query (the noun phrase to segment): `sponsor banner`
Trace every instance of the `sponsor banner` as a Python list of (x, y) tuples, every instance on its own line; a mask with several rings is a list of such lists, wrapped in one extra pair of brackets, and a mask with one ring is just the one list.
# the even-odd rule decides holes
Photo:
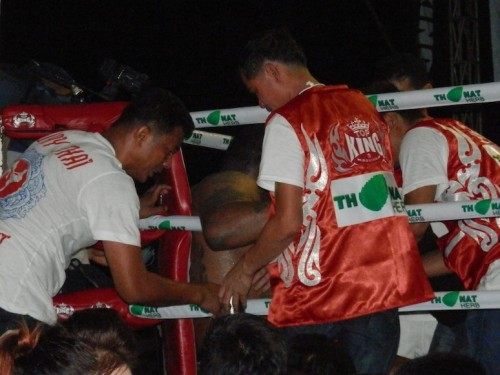
[(184, 140), (183, 142), (189, 144), (199, 146), (207, 147), (222, 150), (227, 150), (233, 138), (232, 136), (225, 135), (221, 134), (206, 132), (207, 131), (194, 130), (192, 136), (189, 138)]
[[(500, 291), (446, 291), (442, 292), (435, 292), (435, 298), (430, 301), (398, 308), (400, 312), (410, 312), (446, 310), (496, 309), (500, 308)], [(167, 307), (153, 307), (138, 305), (131, 305), (128, 310), (133, 316), (149, 319), (168, 319), (191, 318), (204, 318), (209, 317), (212, 315), (195, 305), (186, 305)], [(247, 301), (247, 307), (246, 312), (251, 314), (264, 316), (268, 314), (271, 299), (253, 299)]]
[(139, 229), (144, 230), (160, 229), (171, 230), (180, 230), (197, 231), (201, 231), (201, 225), (200, 218), (196, 216), (189, 216), (175, 215), (167, 216), (155, 215), (150, 217), (139, 220)]
[(426, 222), (433, 221), (441, 221), (463, 219), (470, 219), (484, 217), (500, 217), (500, 199), (486, 199), (484, 200), (468, 201), (435, 203), (415, 205), (407, 205), (406, 208), (409, 218), (410, 223)]
[[(202, 309), (196, 305), (185, 305), (166, 307), (152, 307), (137, 305), (129, 305), (129, 312), (133, 315), (137, 317), (152, 319), (167, 319), (190, 318), (204, 318), (212, 316), (212, 314)], [(267, 315), (271, 299), (252, 299), (247, 301), (247, 307), (246, 312), (256, 315)]]
[(191, 118), (192, 116), (196, 128), (227, 126), (241, 125), (256, 124), (260, 124), (264, 123), (269, 113), (268, 111), (255, 105), (254, 107), (242, 107), (236, 108), (215, 110), (191, 112)]
[(424, 311), (449, 310), (491, 309), (496, 309), (500, 308), (500, 291), (447, 291), (443, 292), (435, 292), (435, 298), (430, 301), (418, 304), (406, 306), (399, 309), (400, 312)]
[(500, 100), (500, 82), (493, 82), (491, 83), (439, 88), (424, 90), (418, 90), (406, 92), (400, 92), (383, 94), (369, 95), (368, 98), (376, 107), (379, 112), (407, 109), (423, 108), (467, 104), (494, 102)]
[(331, 183), (331, 192), (338, 226), (343, 227), (357, 224), (397, 215), (402, 216), (406, 214), (403, 203), (394, 179), (392, 173), (386, 172), (375, 172), (356, 176), (333, 180)]

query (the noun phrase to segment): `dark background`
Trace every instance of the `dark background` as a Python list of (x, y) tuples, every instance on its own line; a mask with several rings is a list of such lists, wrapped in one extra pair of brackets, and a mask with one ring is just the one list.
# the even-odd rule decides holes
[[(257, 0), (237, 1), (153, 0), (135, 1), (95, 0), (2, 0), (0, 18), (0, 62), (18, 65), (26, 64), (30, 59), (57, 64), (69, 72), (77, 82), (98, 91), (105, 84), (97, 69), (105, 59), (111, 58), (151, 77), (155, 85), (169, 89), (181, 97), (190, 111), (206, 110), (257, 105), (255, 98), (246, 92), (236, 72), (237, 55), (240, 47), (258, 32), (269, 28), (286, 26), (304, 48), (309, 61), (309, 67), (314, 76), (324, 83), (344, 83), (361, 88), (370, 79), (374, 62), (394, 50), (419, 54), (417, 45), (419, 0), (352, 0), (348, 1), (322, 0)], [(449, 85), (447, 0), (435, 0), (435, 40), (434, 61), (431, 72), (435, 87)], [(225, 152), (186, 145), (184, 151), (191, 182), (195, 183), (205, 175), (217, 169)], [(492, 82), (492, 64), (488, 20), (488, 2), (480, 1), (482, 82)], [(255, 125), (219, 128), (218, 132), (244, 137)], [(485, 135), (498, 139), (498, 122), (485, 125)], [(491, 106), (484, 106), (488, 114), (493, 111)]]

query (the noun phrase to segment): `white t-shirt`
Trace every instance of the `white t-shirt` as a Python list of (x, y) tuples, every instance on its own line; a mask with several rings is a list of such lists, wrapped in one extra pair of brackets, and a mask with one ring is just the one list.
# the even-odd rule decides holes
[(441, 201), (440, 197), (442, 193), (448, 186), (448, 179), (447, 168), (449, 149), (447, 141), (444, 135), (435, 129), (426, 127), (418, 127), (407, 132), (404, 137), (401, 144), (399, 159), (401, 168), (403, 173), (403, 195), (424, 186), (437, 185), (435, 200)]
[[(442, 133), (435, 129), (427, 127), (418, 127), (407, 132), (402, 140), (399, 157), (400, 164), (403, 174), (403, 194), (406, 194), (420, 187), (432, 185), (436, 185), (435, 202), (442, 202), (442, 194), (448, 187), (448, 176), (447, 169), (449, 153), (449, 147), (446, 138)], [(487, 272), (478, 285), (477, 290), (497, 290), (500, 285), (500, 261), (496, 261), (490, 264)], [(445, 235), (448, 231), (445, 225), (439, 222), (431, 222), (432, 231), (439, 237)]]
[[(10, 312), (29, 315), (36, 319), (52, 324), (57, 320), (51, 299), (61, 287), (65, 279), (65, 271), (73, 254), (80, 249), (91, 245), (99, 240), (105, 240), (140, 246), (140, 237), (137, 225), (139, 217), (139, 201), (133, 180), (123, 170), (110, 143), (99, 134), (76, 131), (69, 131), (53, 134), (34, 143), (13, 166), (14, 173), (4, 175), (0, 181), (0, 306)], [(29, 160), (29, 166), (24, 159)]]
[(275, 192), (275, 182), (279, 182), (302, 187), (304, 186), (304, 154), (297, 136), (294, 130), (288, 121), (281, 115), (275, 114), (269, 121), (265, 129), (259, 175), (257, 182), (259, 186), (271, 192)]

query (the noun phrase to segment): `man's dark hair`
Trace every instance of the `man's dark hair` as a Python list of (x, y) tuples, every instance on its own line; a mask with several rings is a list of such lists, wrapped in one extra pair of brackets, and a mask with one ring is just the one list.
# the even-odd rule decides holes
[[(60, 325), (48, 326), (50, 325), (41, 324), (32, 330), (28, 329), (27, 325), (22, 326), (18, 334), (12, 334), (6, 337), (2, 343), (2, 351), (8, 350), (13, 358), (11, 372), (6, 372), (18, 375), (27, 375), (31, 374), (48, 375), (58, 375), (63, 374), (68, 375), (91, 374), (96, 362), (96, 359), (90, 346), (77, 338)], [(112, 372), (111, 371), (103, 373), (108, 374)], [(0, 363), (0, 367), (4, 364)]]
[(240, 72), (245, 79), (252, 79), (259, 73), (265, 61), (275, 61), (290, 65), (307, 66), (307, 60), (302, 49), (296, 41), (286, 29), (274, 29), (264, 33), (259, 37), (248, 42), (244, 48), (240, 56)]
[(141, 124), (150, 126), (152, 130), (158, 134), (167, 134), (177, 127), (182, 127), (185, 139), (190, 137), (194, 128), (194, 124), (191, 116), (181, 100), (175, 95), (167, 90), (159, 88), (151, 88), (144, 91), (133, 100), (125, 109), (113, 126), (125, 126), (134, 127)]
[(285, 340), (280, 331), (263, 317), (243, 313), (233, 315), (229, 315), (215, 319), (206, 334), (200, 354), (200, 375), (285, 375), (287, 368), (287, 356)]
[(340, 342), (321, 334), (309, 333), (302, 333), (291, 338), (288, 343), (289, 356), (288, 365), (289, 374), (328, 375), (349, 375), (355, 373), (355, 367), (353, 362)]
[(89, 309), (77, 311), (62, 324), (66, 327), (68, 331), (87, 344), (95, 351), (102, 362), (113, 361), (124, 364), (131, 368), (135, 367), (138, 360), (138, 346), (136, 338), (132, 329), (125, 324), (116, 310), (108, 308), (92, 308)]
[[(364, 94), (369, 95), (377, 94), (394, 93), (399, 91), (393, 84), (388, 81), (383, 80), (381, 81), (376, 81), (371, 84), (362, 90)], [(405, 110), (395, 110), (389, 112), (395, 112), (397, 113), (411, 124), (422, 118), (424, 116), (423, 109), (407, 109)]]
[(431, 81), (428, 75), (425, 61), (409, 53), (396, 53), (382, 59), (375, 64), (374, 71), (374, 80), (386, 80), (390, 81), (408, 78), (413, 88), (417, 90), (422, 88), (423, 86)]

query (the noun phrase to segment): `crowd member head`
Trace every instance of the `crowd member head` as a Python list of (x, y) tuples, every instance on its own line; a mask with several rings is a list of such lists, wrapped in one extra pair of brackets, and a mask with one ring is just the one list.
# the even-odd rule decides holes
[(0, 374), (5, 375), (92, 375), (103, 374), (110, 375), (112, 370), (104, 371), (98, 373), (94, 371), (96, 361), (91, 346), (73, 335), (60, 325), (52, 326), (41, 324), (31, 329), (24, 323), (19, 330), (7, 331), (0, 339)]
[(337, 341), (333, 341), (324, 335), (318, 334), (299, 334), (291, 339), (288, 345), (288, 371), (289, 375), (349, 375), (355, 373), (355, 368), (350, 358)]
[(194, 128), (194, 123), (189, 113), (179, 98), (168, 91), (155, 88), (147, 90), (128, 105), (119, 118), (103, 135), (115, 146), (117, 158), (122, 162), (123, 168), (130, 176), (140, 182), (144, 182), (155, 174), (171, 165), (172, 156), (179, 150), (184, 138), (190, 137)]
[(116, 368), (117, 374), (125, 374), (130, 372), (135, 366), (137, 359), (137, 343), (132, 331), (121, 319), (117, 311), (113, 309), (103, 308), (94, 308), (75, 312), (62, 324), (80, 340), (84, 341), (93, 349), (100, 369), (111, 368)]
[[(403, 91), (408, 91), (424, 89), (430, 89), (433, 87), (427, 69), (425, 61), (409, 53), (395, 53), (380, 60), (375, 64), (374, 71), (374, 76), (372, 80), (374, 87), (381, 85), (378, 90), (383, 90), (385, 84), (387, 83), (392, 86), (385, 87), (385, 91), (371, 91), (373, 94), (378, 93), (383, 93)], [(419, 110), (424, 116), (428, 116), (428, 110), (424, 108)], [(386, 91), (390, 89), (393, 91)]]
[[(393, 159), (395, 166), (399, 166), (399, 153), (403, 137), (407, 131), (411, 128), (411, 126), (427, 116), (427, 113), (425, 109), (407, 109), (409, 110), (389, 111), (380, 113), (388, 125), (392, 151)], [(367, 94), (377, 94), (392, 93), (400, 91), (392, 82), (383, 80), (374, 82), (370, 86), (363, 90)]]
[(426, 66), (424, 60), (420, 59), (409, 53), (397, 53), (388, 56), (380, 60), (374, 67), (375, 75), (374, 81), (382, 80), (386, 80), (393, 84), (400, 91), (406, 91), (433, 88), (432, 87), (431, 81), (428, 75)]
[(443, 374), (464, 375), (486, 375), (485, 369), (475, 360), (465, 355), (450, 353), (435, 353), (416, 358), (409, 361), (400, 368), (396, 373), (396, 375), (439, 375)]
[(264, 318), (244, 313), (229, 315), (214, 320), (205, 337), (201, 353), (200, 364), (200, 375), (286, 375), (287, 358), (286, 345), (284, 339), (276, 327), (267, 322)]
[(307, 66), (307, 61), (302, 49), (287, 31), (283, 29), (266, 32), (261, 38), (250, 41), (244, 48), (240, 58), (240, 73), (243, 81), (249, 91), (257, 96), (260, 106), (270, 111), (274, 110), (284, 105), (305, 88), (305, 83), (309, 81), (316, 82), (309, 72)]

